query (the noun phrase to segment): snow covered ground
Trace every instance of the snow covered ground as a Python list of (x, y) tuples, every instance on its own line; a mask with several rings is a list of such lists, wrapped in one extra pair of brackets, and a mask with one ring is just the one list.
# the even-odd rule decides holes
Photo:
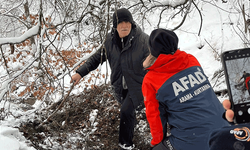
[[(193, 11), (188, 15), (187, 19), (183, 25), (179, 30), (175, 31), (179, 37), (179, 45), (180, 49), (192, 54), (197, 57), (203, 67), (205, 72), (211, 81), (212, 85), (216, 82), (221, 82), (221, 84), (213, 88), (217, 91), (226, 89), (225, 81), (224, 83), (222, 78), (221, 81), (216, 81), (212, 79), (215, 72), (221, 69), (220, 54), (224, 51), (234, 49), (243, 48), (244, 47), (243, 43), (238, 35), (233, 31), (234, 29), (233, 25), (238, 23), (238, 16), (234, 13), (229, 14), (228, 12), (236, 12), (236, 10), (232, 8), (232, 6), (219, 2), (215, 3), (220, 7), (215, 7), (211, 1), (211, 4), (209, 3), (204, 4), (201, 9), (202, 11), (203, 21), (199, 16), (198, 11)], [(16, 126), (28, 118), (32, 119), (33, 116), (29, 112), (25, 112), (21, 109), (12, 105), (9, 109), (14, 109), (17, 117), (19, 112), (21, 114), (25, 113), (28, 114), (16, 119), (10, 115), (7, 119), (0, 121), (0, 150), (34, 150), (34, 148), (27, 146), (26, 140), (22, 134), (18, 130), (15, 126)], [(170, 22), (168, 22), (168, 27), (176, 26), (178, 20), (173, 20)], [(197, 34), (201, 24), (202, 20), (202, 29), (199, 37)], [(149, 34), (153, 27), (148, 27), (145, 32)], [(5, 71), (0, 66), (0, 75)], [(221, 101), (228, 97), (218, 97)], [(36, 108), (40, 103), (35, 103), (33, 107)], [(95, 113), (93, 113), (93, 116), (90, 117), (93, 121), (95, 117)], [(156, 16), (152, 16), (149, 18), (154, 19), (159, 18)], [(0, 103), (0, 105), (10, 105), (7, 103)], [(77, 93), (80, 89), (76, 89), (73, 93)], [(69, 79), (65, 82), (69, 83)]]
[(0, 149), (3, 150), (35, 150), (34, 148), (30, 147), (29, 148), (25, 142), (26, 140), (22, 134), (23, 133), (20, 133), (18, 129), (11, 127), (3, 125), (1, 125), (0, 128)]

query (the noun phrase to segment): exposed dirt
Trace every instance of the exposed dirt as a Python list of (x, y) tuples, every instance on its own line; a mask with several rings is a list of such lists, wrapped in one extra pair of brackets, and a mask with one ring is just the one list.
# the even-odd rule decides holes
[[(64, 150), (68, 149), (81, 150), (119, 150), (118, 141), (119, 119), (119, 113), (120, 105), (114, 98), (111, 93), (111, 89), (109, 85), (103, 85), (86, 91), (81, 95), (68, 97), (62, 108), (48, 121), (43, 124), (42, 122), (47, 119), (49, 115), (53, 113), (60, 103), (59, 103), (37, 115), (38, 116), (35, 120), (22, 124), (19, 129), (23, 132), (25, 137), (30, 140), (33, 147), (40, 150)], [(149, 149), (150, 135), (149, 127), (145, 115), (145, 108), (137, 113), (137, 125), (135, 128), (134, 143), (136, 147), (135, 149), (144, 150)], [(90, 115), (92, 111), (96, 111), (97, 113), (94, 122)]]

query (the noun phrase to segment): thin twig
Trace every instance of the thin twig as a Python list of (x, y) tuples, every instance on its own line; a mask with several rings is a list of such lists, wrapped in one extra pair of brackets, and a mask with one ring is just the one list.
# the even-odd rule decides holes
[(200, 16), (201, 21), (199, 30), (198, 35), (199, 37), (201, 32), (203, 21), (203, 20), (201, 12), (198, 7), (194, 2), (193, 0), (193, 3), (195, 7), (198, 11)]
[(59, 109), (62, 109), (60, 108), (64, 105), (63, 104), (66, 100), (70, 94), (72, 90), (74, 87), (74, 81), (70, 89), (67, 94), (64, 98), (63, 100), (55, 111), (45, 120), (36, 128), (39, 128), (40, 127), (50, 120), (50, 118), (56, 114)]
[(2, 59), (3, 58), (6, 69), (7, 73), (10, 74), (7, 66), (7, 61), (4, 56), (3, 50), (2, 49), (2, 45), (0, 45), (0, 50), (2, 55)]
[(218, 60), (220, 58), (220, 54), (215, 50), (217, 49), (214, 49), (210, 43), (205, 39), (204, 38), (205, 41), (216, 54), (217, 54), (218, 58), (214, 58)]
[(180, 24), (173, 29), (171, 30), (174, 31), (178, 29), (178, 28), (182, 26), (185, 21), (188, 14), (190, 10), (192, 4), (192, 0), (189, 0), (189, 3), (187, 7), (187, 10)]

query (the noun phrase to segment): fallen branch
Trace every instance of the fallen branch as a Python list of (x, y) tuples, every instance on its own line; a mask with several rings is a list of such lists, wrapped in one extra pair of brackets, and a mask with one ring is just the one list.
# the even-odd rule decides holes
[(62, 109), (60, 108), (64, 105), (63, 104), (66, 100), (70, 94), (72, 90), (74, 87), (74, 81), (70, 89), (67, 94), (64, 98), (63, 100), (55, 111), (45, 120), (39, 125), (36, 127), (39, 128), (43, 125), (50, 120), (50, 118), (56, 114), (59, 109)]

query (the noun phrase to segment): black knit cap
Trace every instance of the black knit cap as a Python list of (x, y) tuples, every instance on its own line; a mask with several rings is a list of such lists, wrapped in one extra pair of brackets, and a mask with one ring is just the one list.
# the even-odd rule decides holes
[(160, 54), (174, 54), (178, 47), (178, 38), (176, 34), (172, 31), (164, 29), (156, 29), (152, 31), (149, 38), (149, 42), (150, 50), (152, 55), (157, 58)]
[[(117, 25), (123, 21), (127, 21), (131, 23), (133, 26), (134, 22), (132, 15), (129, 10), (125, 8), (121, 8), (114, 12), (113, 17), (113, 27), (116, 28), (117, 28)], [(118, 18), (118, 22), (117, 20)]]

